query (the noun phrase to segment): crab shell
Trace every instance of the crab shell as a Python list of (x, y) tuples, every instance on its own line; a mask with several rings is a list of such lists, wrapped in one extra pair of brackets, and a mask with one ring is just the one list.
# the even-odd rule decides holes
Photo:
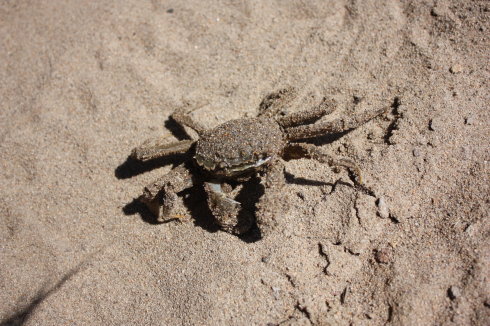
[(195, 161), (206, 171), (218, 178), (235, 178), (260, 169), (262, 166), (281, 153), (286, 143), (281, 128), (276, 121), (269, 118), (252, 118), (246, 119), (231, 120), (225, 123), (203, 133), (197, 142), (195, 156)]

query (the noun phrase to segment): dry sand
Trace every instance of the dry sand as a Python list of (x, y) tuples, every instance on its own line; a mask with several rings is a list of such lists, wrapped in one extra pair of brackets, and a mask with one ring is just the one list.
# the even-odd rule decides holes
[[(0, 317), (4, 325), (483, 325), (490, 323), (489, 165), (490, 41), (490, 3), (486, 1), (355, 1), (161, 1), (52, 1), (3, 0), (0, 4), (0, 219)], [(187, 105), (200, 108), (194, 116), (209, 127), (234, 118), (255, 115), (262, 97), (289, 84), (299, 89), (302, 99), (290, 111), (304, 109), (326, 96), (336, 99), (340, 105), (333, 118), (384, 105), (391, 106), (389, 113), (340, 138), (319, 140), (323, 149), (356, 160), (363, 169), (366, 184), (375, 191), (375, 197), (355, 191), (346, 172), (335, 173), (325, 165), (305, 159), (287, 162), (288, 183), (284, 195), (292, 209), (278, 217), (279, 225), (269, 237), (256, 241), (219, 231), (209, 223), (205, 206), (194, 208), (193, 219), (186, 223), (154, 224), (131, 204), (146, 183), (171, 169), (172, 161), (160, 167), (140, 167), (124, 163), (132, 148), (150, 136), (173, 135), (164, 121), (175, 108)]]

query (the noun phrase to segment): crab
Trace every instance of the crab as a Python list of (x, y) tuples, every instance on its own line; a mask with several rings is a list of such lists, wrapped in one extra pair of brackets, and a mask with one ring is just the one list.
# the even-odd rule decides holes
[[(142, 162), (177, 154), (187, 154), (190, 160), (178, 165), (169, 172), (145, 187), (139, 200), (144, 203), (160, 223), (183, 216), (176, 213), (179, 200), (179, 193), (198, 184), (203, 184), (207, 197), (207, 203), (216, 222), (224, 231), (235, 234), (242, 234), (250, 230), (255, 222), (262, 235), (269, 232), (278, 224), (276, 207), (284, 200), (281, 192), (286, 182), (284, 172), (285, 162), (293, 159), (308, 158), (326, 164), (331, 167), (342, 167), (349, 170), (355, 185), (362, 185), (361, 171), (357, 164), (350, 159), (334, 157), (315, 145), (304, 141), (315, 137), (346, 132), (359, 126), (386, 112), (385, 108), (365, 112), (355, 116), (322, 122), (317, 120), (335, 111), (336, 101), (324, 98), (319, 105), (307, 110), (285, 115), (280, 109), (291, 98), (293, 90), (284, 89), (267, 96), (261, 103), (258, 116), (251, 118), (244, 118), (228, 121), (212, 129), (206, 129), (191, 117), (190, 113), (181, 109), (174, 112), (170, 117), (182, 127), (189, 127), (199, 136), (170, 143), (166, 142), (161, 138), (148, 140), (140, 146), (133, 149), (131, 157)], [(255, 206), (255, 214), (249, 212), (233, 195), (229, 188), (230, 182), (240, 184), (257, 175), (260, 179), (264, 192)]]

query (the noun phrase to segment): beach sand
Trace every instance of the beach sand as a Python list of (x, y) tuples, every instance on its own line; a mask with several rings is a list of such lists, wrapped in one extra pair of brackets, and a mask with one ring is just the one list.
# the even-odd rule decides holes
[[(489, 163), (490, 159), (490, 4), (486, 1), (351, 1), (162, 1), (112, 1), (8, 0), (0, 2), (0, 325), (489, 325), (490, 319)], [(336, 99), (339, 108), (325, 120), (354, 115), (365, 110), (389, 107), (388, 113), (340, 137), (322, 137), (314, 142), (327, 152), (356, 161), (362, 169), (365, 184), (373, 190), (374, 196), (357, 191), (347, 173), (307, 159), (286, 162), (287, 184), (282, 194), (290, 209), (277, 214), (277, 227), (265, 238), (240, 237), (218, 230), (210, 218), (202, 191), (193, 191), (192, 217), (187, 221), (155, 224), (135, 201), (145, 185), (180, 163), (168, 160), (159, 166), (138, 165), (126, 160), (132, 149), (148, 138), (167, 135), (171, 141), (177, 138), (167, 117), (180, 107), (196, 108), (192, 115), (209, 129), (231, 119), (256, 116), (262, 98), (289, 85), (298, 89), (298, 96), (287, 112), (309, 109), (324, 97)]]

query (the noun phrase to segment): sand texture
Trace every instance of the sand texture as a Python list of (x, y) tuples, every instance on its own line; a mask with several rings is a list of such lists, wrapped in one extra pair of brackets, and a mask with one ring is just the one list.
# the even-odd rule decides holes
[[(0, 5), (0, 320), (3, 325), (490, 325), (490, 40), (490, 1), (410, 0), (164, 1), (1, 0)], [(181, 136), (168, 116), (179, 107), (197, 108), (191, 115), (209, 129), (231, 119), (255, 116), (264, 96), (290, 85), (299, 91), (287, 112), (295, 112), (313, 107), (326, 97), (336, 100), (339, 108), (325, 121), (387, 106), (389, 112), (344, 135), (325, 136), (312, 141), (326, 152), (358, 162), (372, 195), (355, 189), (348, 173), (309, 159), (290, 160), (285, 167), (287, 183), (280, 199), (290, 210), (277, 213), (277, 225), (267, 237), (258, 240), (254, 231), (242, 238), (219, 230), (213, 222), (201, 188), (186, 194), (192, 217), (185, 221), (156, 224), (135, 200), (147, 184), (181, 162), (181, 156), (147, 165), (126, 160), (132, 149), (149, 137), (168, 136), (171, 142)]]

